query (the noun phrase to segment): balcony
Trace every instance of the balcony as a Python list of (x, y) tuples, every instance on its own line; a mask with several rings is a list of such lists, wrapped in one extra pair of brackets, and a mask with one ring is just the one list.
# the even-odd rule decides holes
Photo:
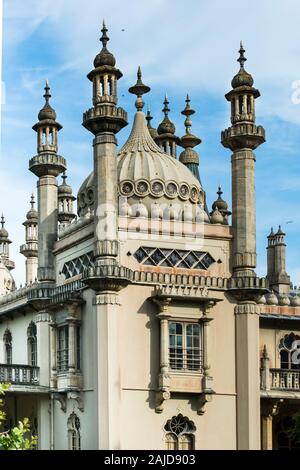
[(277, 398), (295, 399), (300, 400), (300, 370), (290, 369), (281, 369), (265, 367), (261, 369), (261, 397)]
[(34, 367), (26, 365), (4, 364), (0, 364), (0, 383), (9, 383), (13, 385), (30, 386), (39, 386), (39, 367)]
[(300, 391), (300, 370), (278, 369), (270, 369), (270, 388), (274, 390)]

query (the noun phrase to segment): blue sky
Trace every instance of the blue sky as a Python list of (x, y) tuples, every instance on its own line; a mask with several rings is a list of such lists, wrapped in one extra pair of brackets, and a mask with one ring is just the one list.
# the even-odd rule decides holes
[(280, 223), (287, 234), (287, 269), (295, 285), (300, 285), (300, 252), (298, 246), (300, 227), (299, 197), (300, 153), (300, 106), (291, 98), (300, 96), (294, 86), (300, 88), (300, 29), (298, 24), (300, 5), (299, 0), (253, 0), (245, 10), (242, 3), (235, 0), (191, 0), (187, 3), (180, 0), (90, 0), (83, 6), (82, 0), (4, 0), (3, 41), (3, 66), (2, 77), (5, 87), (5, 102), (2, 108), (1, 155), (1, 208), (6, 216), (8, 229), (12, 240), (11, 256), (18, 264), (14, 273), (17, 283), (24, 282), (24, 259), (19, 253), (19, 247), (24, 241), (24, 228), (22, 224), (29, 205), (30, 194), (36, 187), (36, 178), (28, 170), (28, 161), (36, 152), (36, 136), (31, 128), (43, 103), (42, 97), (45, 78), (49, 79), (53, 97), (52, 103), (64, 128), (59, 135), (59, 153), (67, 159), (69, 180), (75, 193), (92, 168), (92, 136), (81, 126), (82, 113), (91, 106), (91, 85), (85, 76), (92, 68), (93, 59), (100, 49), (99, 39), (101, 22), (105, 17), (110, 37), (109, 48), (114, 54), (125, 77), (119, 81), (119, 103), (129, 112), (130, 124), (119, 135), (119, 144), (123, 143), (130, 130), (134, 108), (134, 97), (127, 92), (129, 86), (135, 83), (137, 66), (141, 64), (144, 82), (153, 89), (144, 99), (151, 107), (155, 126), (162, 120), (163, 94), (168, 93), (171, 111), (170, 116), (177, 128), (177, 135), (182, 136), (184, 132), (182, 111), (186, 93), (190, 94), (196, 113), (193, 117), (193, 132), (204, 140), (198, 149), (201, 163), (200, 171), (209, 206), (214, 202), (218, 184), (222, 185), (225, 199), (231, 204), (230, 152), (220, 145), (220, 132), (230, 124), (229, 106), (224, 97), (238, 68), (237, 59), (240, 39), (244, 42), (247, 58), (246, 69), (251, 73), (262, 96), (256, 102), (257, 123), (266, 127), (267, 142), (256, 151), (257, 229), (258, 275), (266, 275), (266, 238), (272, 225), (277, 228)]

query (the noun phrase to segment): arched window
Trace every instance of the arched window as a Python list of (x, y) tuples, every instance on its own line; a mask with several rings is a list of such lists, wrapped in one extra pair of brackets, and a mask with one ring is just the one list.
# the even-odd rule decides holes
[[(293, 333), (285, 335), (280, 341), (279, 345), (280, 357), (280, 365), (281, 369), (300, 369), (300, 364), (297, 363), (300, 351), (300, 336)], [(297, 361), (296, 363), (295, 358)]]
[(171, 418), (173, 419), (168, 420), (164, 428), (166, 433), (165, 438), (165, 444), (166, 450), (195, 450), (195, 444), (194, 433), (196, 429), (194, 423), (187, 418), (180, 414), (178, 415)]
[(81, 450), (81, 445), (80, 424), (80, 420), (76, 414), (72, 413), (69, 418), (68, 421), (68, 434), (69, 446), (69, 450)]
[(28, 364), (31, 366), (36, 367), (37, 365), (37, 330), (35, 322), (31, 322), (27, 330), (28, 358)]
[(12, 364), (12, 335), (9, 329), (6, 329), (3, 339), (4, 345), (5, 364)]

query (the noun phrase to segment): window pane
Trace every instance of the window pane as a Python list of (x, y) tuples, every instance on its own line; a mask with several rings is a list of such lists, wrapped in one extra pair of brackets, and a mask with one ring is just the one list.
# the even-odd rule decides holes
[(201, 370), (200, 344), (200, 329), (199, 324), (188, 324), (186, 327), (186, 354), (187, 370)]
[(183, 343), (182, 332), (182, 324), (173, 322), (169, 324), (169, 361), (171, 369), (183, 369), (183, 351), (182, 347)]

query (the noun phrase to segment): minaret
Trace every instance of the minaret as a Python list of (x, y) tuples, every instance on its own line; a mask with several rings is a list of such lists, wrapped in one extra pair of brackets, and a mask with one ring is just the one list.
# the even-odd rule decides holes
[(86, 112), (83, 117), (83, 126), (94, 134), (94, 167), (95, 189), (95, 217), (94, 221), (95, 231), (95, 249), (96, 265), (117, 265), (118, 247), (118, 202), (117, 179), (117, 164), (116, 153), (117, 141), (115, 136), (121, 129), (127, 125), (127, 113), (121, 108), (117, 107), (118, 98), (117, 93), (117, 82), (122, 76), (122, 72), (115, 67), (116, 61), (114, 57), (107, 49), (108, 38), (106, 25), (103, 23), (101, 42), (103, 46), (102, 50), (96, 57), (94, 63), (94, 69), (89, 73), (88, 78), (93, 84), (93, 107)]
[(175, 135), (176, 129), (174, 124), (170, 121), (169, 116), (170, 109), (169, 108), (169, 102), (167, 96), (165, 96), (164, 107), (162, 111), (164, 114), (164, 118), (158, 127), (157, 131), (158, 135), (155, 139), (155, 141), (161, 149), (164, 152), (176, 158), (176, 152), (177, 146), (180, 142), (179, 138)]
[(290, 290), (290, 277), (286, 271), (286, 253), (285, 234), (282, 230), (280, 225), (277, 233), (273, 237), (274, 263), (274, 274), (271, 282), (270, 287), (280, 294), (288, 294)]
[(158, 135), (157, 129), (152, 127), (151, 122), (153, 118), (151, 115), (151, 111), (149, 106), (148, 106), (146, 118), (147, 124), (148, 129), (151, 136), (154, 141)]
[(51, 96), (48, 82), (46, 82), (45, 91), (45, 104), (38, 116), (39, 121), (33, 126), (33, 130), (37, 132), (37, 147), (38, 155), (32, 158), (29, 163), (29, 170), (39, 178), (37, 183), (38, 191), (38, 230), (39, 234), (38, 247), (38, 280), (42, 282), (51, 282), (55, 281), (54, 257), (53, 252), (54, 245), (57, 239), (58, 219), (57, 220), (58, 207), (58, 186), (56, 177), (66, 169), (66, 160), (57, 154), (58, 148), (58, 132), (63, 128), (56, 120), (56, 113), (49, 103)]
[(221, 138), (223, 146), (232, 150), (233, 154), (231, 159), (232, 165), (232, 223), (234, 235), (234, 243), (233, 276), (251, 277), (255, 276), (256, 258), (256, 208), (255, 185), (255, 156), (253, 152), (258, 146), (265, 142), (265, 132), (263, 127), (255, 125), (255, 99), (260, 96), (259, 91), (253, 87), (253, 77), (245, 71), (244, 64), (246, 60), (242, 43), (241, 43), (239, 54), (240, 71), (232, 80), (232, 90), (224, 96), (231, 104), (231, 127), (222, 132)]
[(72, 187), (66, 183), (67, 177), (66, 172), (62, 176), (63, 183), (58, 187), (58, 220), (61, 227), (65, 227), (69, 225), (73, 221), (76, 216), (73, 211), (73, 203), (77, 198), (73, 196)]
[(14, 262), (10, 260), (9, 253), (9, 246), (12, 242), (9, 238), (9, 234), (7, 230), (5, 228), (5, 219), (3, 215), (3, 213), (1, 219), (0, 240), (0, 258), (5, 267), (10, 271), (14, 269), (15, 268), (15, 264)]
[(35, 282), (37, 278), (38, 264), (38, 213), (35, 207), (35, 203), (34, 194), (31, 197), (31, 207), (26, 216), (26, 220), (23, 224), (25, 227), (25, 237), (26, 243), (20, 247), (20, 253), (23, 254), (26, 259), (26, 284), (29, 284)]
[(274, 251), (275, 235), (272, 226), (270, 233), (267, 238), (268, 242), (267, 251), (267, 274), (266, 278), (268, 279), (270, 287), (273, 283), (274, 279), (275, 264)]

